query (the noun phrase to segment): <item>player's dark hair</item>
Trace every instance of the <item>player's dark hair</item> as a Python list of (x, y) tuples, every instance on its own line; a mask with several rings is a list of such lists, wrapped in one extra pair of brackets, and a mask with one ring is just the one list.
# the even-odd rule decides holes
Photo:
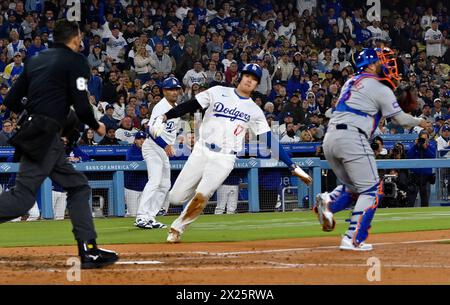
[(69, 21), (65, 19), (61, 19), (56, 22), (53, 34), (54, 43), (66, 44), (67, 43), (73, 38), (77, 36), (79, 33), (79, 26), (77, 22), (75, 21)]

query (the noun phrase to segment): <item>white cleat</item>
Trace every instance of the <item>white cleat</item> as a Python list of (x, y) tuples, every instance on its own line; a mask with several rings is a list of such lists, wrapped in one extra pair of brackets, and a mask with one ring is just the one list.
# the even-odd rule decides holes
[(357, 246), (354, 245), (352, 239), (348, 238), (347, 236), (343, 236), (340, 247), (341, 250), (361, 251), (369, 251), (373, 250), (373, 248), (372, 244), (367, 244), (363, 242), (361, 243)]
[(181, 240), (181, 233), (178, 231), (172, 228), (171, 227), (167, 238), (167, 242), (170, 243), (179, 243)]
[(329, 195), (326, 191), (325, 193), (320, 193), (316, 195), (316, 201), (313, 210), (317, 215), (323, 231), (328, 232), (333, 231), (336, 225), (336, 222), (334, 218), (333, 213), (329, 211), (328, 206), (331, 201)]

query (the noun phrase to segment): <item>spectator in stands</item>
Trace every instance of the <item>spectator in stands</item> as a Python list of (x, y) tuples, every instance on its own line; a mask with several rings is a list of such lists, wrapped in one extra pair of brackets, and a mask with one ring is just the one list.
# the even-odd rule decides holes
[(379, 121), (378, 125), (373, 134), (376, 136), (384, 134), (389, 134), (389, 130), (386, 126), (386, 120), (387, 119), (383, 118)]
[(446, 124), (444, 125), (443, 125), (441, 129), (438, 137), (436, 140), (437, 144), (437, 149), (439, 152), (445, 150), (449, 150), (450, 148), (450, 125)]
[(35, 55), (36, 55), (46, 49), (48, 48), (44, 45), (43, 46), (41, 38), (39, 35), (35, 35), (32, 43), (27, 49), (27, 55), (29, 58)]
[(119, 95), (117, 98), (117, 99), (113, 105), (114, 109), (113, 115), (113, 119), (117, 120), (118, 121), (122, 120), (124, 118), (125, 114), (126, 99), (124, 95)]
[(24, 65), (22, 61), (22, 55), (20, 52), (16, 52), (13, 58), (13, 62), (7, 65), (3, 73), (3, 78), (10, 87), (13, 83), (23, 71), (24, 67)]
[[(96, 99), (94, 95), (90, 95), (89, 98), (90, 105), (96, 119), (98, 120), (102, 119), (101, 118), (104, 114), (104, 109), (102, 103), (97, 103)], [(107, 102), (103, 102), (105, 105), (106, 106)]]
[(19, 39), (19, 34), (17, 30), (13, 29), (10, 33), (9, 35), (11, 42), (6, 46), (7, 52), (7, 56), (8, 60), (11, 60), (16, 54), (20, 49), (24, 49), (25, 47), (23, 40)]
[(287, 123), (286, 126), (286, 131), (284, 136), (280, 138), (280, 143), (298, 143), (300, 142), (300, 138), (296, 135), (296, 131), (298, 130), (298, 126), (294, 125), (294, 123)]
[(158, 74), (158, 78), (161, 80), (167, 77), (172, 71), (172, 61), (170, 57), (166, 54), (162, 51), (164, 51), (162, 43), (158, 42), (155, 46), (155, 51), (150, 57), (153, 59), (154, 63), (152, 64), (152, 68), (151, 72), (157, 72)]
[(229, 68), (226, 70), (225, 75), (225, 82), (227, 86), (234, 86), (237, 80), (239, 75), (238, 66), (236, 62), (232, 62)]
[(2, 129), (0, 132), (0, 146), (10, 146), (10, 144), (8, 144), (8, 140), (15, 134), (11, 120), (7, 119), (8, 120), (4, 120), (2, 124)]
[[(410, 188), (408, 190), (408, 206), (413, 207), (415, 204), (417, 194), (420, 193), (421, 202), (420, 206), (424, 207), (429, 205), (430, 185), (435, 183), (435, 177), (432, 168), (426, 168), (416, 169), (412, 168), (410, 171), (412, 180), (410, 184)], [(424, 131), (421, 131), (413, 146), (407, 151), (407, 159), (432, 159), (436, 158), (436, 147), (430, 141), (428, 132)]]
[(114, 113), (114, 106), (109, 104), (108, 103), (105, 107), (105, 112), (101, 119), (100, 118), (100, 122), (104, 123), (106, 128), (110, 128), (117, 129), (118, 127), (118, 120), (114, 119), (113, 115)]
[(88, 90), (90, 94), (94, 96), (96, 101), (100, 100), (100, 99), (102, 95), (102, 88), (103, 88), (101, 75), (100, 77), (99, 74), (98, 68), (94, 67), (92, 67), (91, 72), (91, 77), (88, 82)]
[(138, 131), (137, 129), (133, 127), (132, 122), (133, 124), (133, 121), (131, 117), (125, 116), (122, 120), (118, 129), (117, 129), (115, 133), (115, 137), (120, 141), (126, 142), (130, 144), (133, 144), (135, 135)]
[(107, 82), (103, 82), (101, 101), (107, 102), (111, 104), (116, 100), (117, 100), (117, 89), (119, 85), (117, 72), (113, 71), (109, 71), (109, 79)]
[(430, 105), (428, 104), (424, 104), (422, 108), (421, 115), (419, 117), (427, 120), (431, 122), (433, 122), (435, 121), (435, 117), (432, 115), (432, 111)]
[(311, 134), (308, 130), (304, 130), (302, 131), (301, 132), (300, 137), (300, 141), (303, 142), (313, 142), (313, 138)]
[(95, 142), (94, 137), (94, 131), (92, 128), (89, 128), (85, 129), (78, 143), (79, 146), (84, 145), (88, 145), (90, 146), (95, 145), (99, 144)]
[(442, 101), (440, 98), (436, 98), (433, 102), (434, 107), (431, 112), (431, 116), (432, 114), (435, 118), (435, 120), (438, 116), (446, 118), (445, 117), (447, 114), (447, 108), (443, 107), (442, 106)]
[(187, 90), (190, 91), (190, 89), (194, 83), (202, 84), (206, 83), (207, 76), (203, 69), (202, 63), (199, 61), (195, 61), (193, 68), (186, 72), (182, 79), (183, 83), (186, 87)]
[[(128, 217), (136, 217), (140, 199), (144, 188), (148, 180), (147, 173), (144, 171), (127, 171), (124, 176), (125, 196), (125, 202), (127, 210), (126, 215)], [(140, 131), (135, 134), (134, 141), (133, 145), (127, 150), (125, 160), (128, 161), (143, 161), (142, 150), (142, 146), (146, 138), (146, 132)]]
[(125, 47), (128, 45), (122, 34), (120, 30), (120, 26), (117, 22), (111, 25), (111, 34), (104, 39), (106, 46), (106, 54), (112, 58), (112, 63), (118, 64), (121, 67), (123, 67), (125, 51)]
[(432, 20), (431, 28), (426, 31), (424, 39), (426, 43), (426, 51), (427, 57), (434, 56), (441, 58), (444, 54), (443, 49), (443, 45), (445, 41), (444, 37), (442, 33), (438, 28), (438, 22), (437, 18)]
[(289, 61), (289, 58), (288, 53), (284, 53), (280, 58), (280, 59), (275, 70), (273, 77), (274, 78), (278, 79), (284, 82), (287, 82), (288, 80), (292, 75), (294, 68), (295, 67), (293, 63)]
[(201, 52), (200, 51), (201, 46), (200, 43), (200, 38), (196, 33), (195, 35), (196, 25), (191, 23), (188, 27), (188, 32), (186, 36), (185, 34), (185, 41), (186, 47), (192, 47), (193, 58), (196, 59), (200, 59)]
[(100, 145), (120, 145), (119, 140), (115, 138), (115, 133), (116, 129), (111, 127), (107, 127), (106, 129), (106, 133), (102, 140), (97, 144)]

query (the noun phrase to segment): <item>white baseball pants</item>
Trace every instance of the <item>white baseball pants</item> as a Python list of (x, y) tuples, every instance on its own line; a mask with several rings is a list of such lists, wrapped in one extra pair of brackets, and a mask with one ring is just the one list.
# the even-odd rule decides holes
[(136, 217), (141, 219), (150, 220), (154, 219), (161, 208), (166, 205), (166, 201), (168, 200), (168, 193), (171, 187), (170, 174), (170, 166), (169, 159), (164, 150), (151, 139), (147, 138), (144, 143), (142, 149), (143, 156), (146, 163), (148, 174), (148, 181), (144, 189), (140, 199)]
[[(172, 223), (171, 227), (181, 233), (185, 230), (186, 226), (195, 221), (202, 212), (208, 200), (217, 189), (225, 180), (233, 169), (237, 157), (233, 154), (228, 154), (211, 151), (199, 141), (195, 145), (193, 150), (176, 181), (169, 195), (170, 203), (179, 205), (184, 203), (189, 200), (189, 202), (179, 217)], [(195, 207), (190, 205), (194, 203)]]
[(227, 214), (235, 214), (237, 208), (239, 187), (238, 185), (221, 185), (217, 191), (217, 204), (215, 210), (215, 214), (222, 214), (226, 211)]
[(65, 215), (65, 212), (67, 204), (67, 194), (66, 192), (62, 192), (52, 191), (52, 203), (54, 218), (56, 220), (63, 220)]
[(126, 216), (136, 217), (139, 205), (139, 202), (143, 192), (141, 192), (125, 188), (125, 202), (127, 209)]

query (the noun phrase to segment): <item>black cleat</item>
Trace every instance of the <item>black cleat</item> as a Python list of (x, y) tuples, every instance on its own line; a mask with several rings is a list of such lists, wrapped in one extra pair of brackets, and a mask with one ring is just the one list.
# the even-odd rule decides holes
[(91, 269), (100, 268), (109, 265), (113, 264), (118, 261), (119, 257), (116, 252), (103, 249), (97, 247), (95, 241), (90, 241), (88, 242), (79, 242), (79, 255), (81, 259), (81, 269)]

